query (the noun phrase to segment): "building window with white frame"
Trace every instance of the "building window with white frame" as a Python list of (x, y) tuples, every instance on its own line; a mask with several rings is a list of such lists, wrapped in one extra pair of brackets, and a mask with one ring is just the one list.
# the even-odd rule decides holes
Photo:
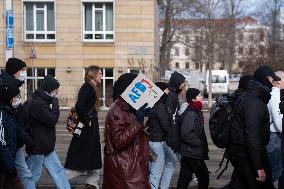
[(113, 42), (114, 40), (114, 21), (113, 2), (109, 2), (110, 1), (106, 2), (83, 2), (83, 41), (88, 42)]
[(28, 1), (30, 2), (24, 2), (24, 37), (25, 41), (33, 41), (48, 42), (52, 42), (56, 40), (55, 23), (55, 13), (54, 2), (32, 2)]

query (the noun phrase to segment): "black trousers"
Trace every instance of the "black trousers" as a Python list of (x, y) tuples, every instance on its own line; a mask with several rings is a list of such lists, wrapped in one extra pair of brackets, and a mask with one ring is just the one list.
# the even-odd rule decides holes
[(204, 160), (196, 159), (182, 156), (181, 161), (181, 165), (180, 172), (177, 185), (177, 189), (187, 189), (189, 184), (192, 179), (193, 172), (195, 174), (198, 180), (198, 189), (208, 189), (209, 183), (209, 174), (208, 169), (206, 165)]
[(274, 189), (274, 186), (272, 180), (271, 170), (269, 164), (268, 160), (266, 157), (265, 165), (264, 169), (267, 177), (265, 181), (266, 182), (260, 182), (255, 179), (258, 177), (257, 173), (258, 172), (253, 169), (252, 164), (249, 159), (247, 154), (245, 150), (237, 148), (233, 148), (233, 151), (230, 159), (232, 166), (233, 164), (234, 169), (229, 186), (230, 189)]

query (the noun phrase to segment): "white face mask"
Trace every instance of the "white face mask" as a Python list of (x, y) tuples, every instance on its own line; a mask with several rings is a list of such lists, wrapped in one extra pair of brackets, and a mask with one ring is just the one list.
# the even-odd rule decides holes
[(25, 70), (21, 71), (20, 70), (20, 75), (17, 79), (21, 81), (24, 81), (27, 77), (27, 71)]
[(21, 98), (19, 97), (15, 97), (16, 101), (12, 103), (12, 105), (15, 109), (16, 108), (21, 104)]
[(51, 92), (50, 95), (51, 97), (58, 98), (58, 94), (55, 92)]

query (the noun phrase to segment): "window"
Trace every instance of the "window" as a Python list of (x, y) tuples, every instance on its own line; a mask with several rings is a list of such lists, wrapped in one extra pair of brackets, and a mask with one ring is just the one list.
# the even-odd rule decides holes
[(189, 49), (187, 49), (189, 48), (185, 49), (185, 55), (188, 56), (189, 56), (190, 52), (189, 54)]
[(189, 43), (190, 39), (189, 41), (189, 36), (185, 36), (185, 42), (186, 44)]
[(240, 42), (243, 42), (243, 34), (239, 34), (239, 38), (238, 36)]
[(250, 48), (249, 49), (249, 55), (253, 55), (254, 53), (254, 48), (252, 47)]
[(83, 3), (83, 41), (89, 41), (106, 42), (110, 42), (114, 41), (114, 25), (113, 2), (109, 2), (105, 3), (101, 2), (89, 3), (90, 2), (86, 3)]
[(259, 53), (260, 55), (264, 55), (264, 46), (260, 45), (259, 48)]
[(241, 46), (238, 50), (239, 55), (243, 55), (243, 48)]
[(179, 49), (177, 48), (175, 48), (175, 56), (179, 56)]
[(175, 65), (176, 68), (179, 68), (179, 62), (176, 62)]
[(264, 31), (262, 30), (260, 30), (259, 35), (259, 40), (263, 42), (264, 40)]
[(186, 62), (185, 64), (185, 68), (188, 69), (189, 69), (189, 62)]
[(212, 75), (212, 83), (226, 83), (226, 76), (216, 75)]
[(55, 19), (54, 2), (25, 2), (24, 5), (24, 35), (25, 41), (55, 41), (56, 37), (55, 28)]
[(31, 98), (30, 97), (31, 95), (36, 89), (41, 87), (43, 80), (45, 75), (49, 74), (55, 77), (55, 68), (37, 68), (31, 69), (33, 68), (28, 68), (27, 71), (27, 78), (25, 84), (25, 99)]

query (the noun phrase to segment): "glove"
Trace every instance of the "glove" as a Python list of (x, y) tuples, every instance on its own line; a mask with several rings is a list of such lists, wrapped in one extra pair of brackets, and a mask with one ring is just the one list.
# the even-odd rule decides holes
[(148, 103), (146, 103), (136, 111), (136, 118), (139, 122), (143, 124), (144, 122), (144, 118), (149, 116), (152, 115), (152, 109), (150, 107), (146, 108), (148, 105)]

